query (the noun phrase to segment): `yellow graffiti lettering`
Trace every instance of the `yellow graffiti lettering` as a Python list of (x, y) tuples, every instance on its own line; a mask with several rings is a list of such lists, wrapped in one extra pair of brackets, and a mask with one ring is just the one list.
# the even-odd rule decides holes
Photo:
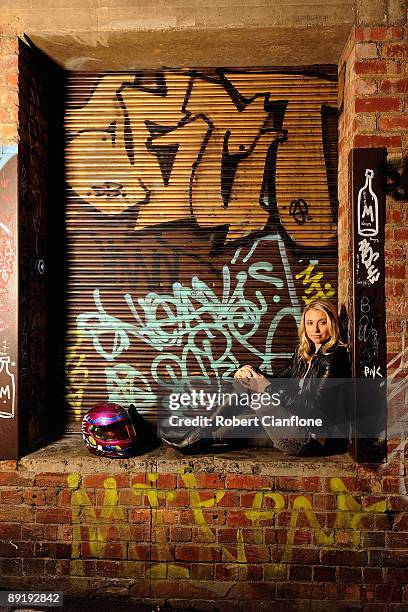
[[(308, 285), (304, 292), (305, 293), (302, 297), (305, 304), (307, 305), (316, 300), (323, 298), (327, 299), (332, 297), (335, 292), (330, 283), (325, 283), (324, 288), (322, 286), (320, 281), (323, 279), (323, 272), (318, 272), (312, 276), (315, 266), (314, 262), (310, 262), (309, 266), (304, 270), (296, 275), (295, 278), (300, 279), (303, 277), (302, 285)], [(316, 292), (312, 295), (309, 295), (313, 292)]]
[[(85, 364), (85, 354), (79, 351), (83, 338), (80, 331), (73, 329), (68, 332), (68, 346), (66, 354), (65, 368), (66, 382), (66, 398), (68, 403), (74, 411), (75, 417), (81, 418), (81, 408), (84, 390), (87, 383), (89, 374), (88, 369)], [(70, 342), (71, 336), (74, 340), (74, 344), (70, 347)]]

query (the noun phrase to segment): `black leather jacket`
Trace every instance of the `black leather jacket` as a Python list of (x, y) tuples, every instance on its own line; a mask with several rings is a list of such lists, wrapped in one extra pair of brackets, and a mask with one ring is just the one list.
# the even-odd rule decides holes
[(349, 410), (351, 403), (350, 387), (344, 381), (351, 376), (351, 371), (349, 357), (346, 347), (335, 343), (324, 355), (322, 350), (323, 344), (310, 363), (300, 358), (296, 352), (292, 357), (288, 366), (278, 377), (282, 378), (291, 379), (283, 388), (281, 399), (283, 405), (291, 413), (303, 418), (311, 417), (316, 418), (321, 418), (325, 424), (325, 435), (346, 437), (348, 432)]

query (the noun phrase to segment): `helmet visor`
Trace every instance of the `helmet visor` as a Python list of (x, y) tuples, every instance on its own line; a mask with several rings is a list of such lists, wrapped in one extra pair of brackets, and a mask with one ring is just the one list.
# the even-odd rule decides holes
[(122, 440), (133, 439), (135, 438), (135, 432), (132, 425), (124, 422), (120, 422), (103, 426), (101, 425), (91, 425), (88, 430), (97, 438), (103, 441), (109, 442)]

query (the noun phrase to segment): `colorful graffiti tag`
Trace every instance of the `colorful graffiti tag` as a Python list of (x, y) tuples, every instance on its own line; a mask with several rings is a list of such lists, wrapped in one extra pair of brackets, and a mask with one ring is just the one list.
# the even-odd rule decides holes
[(145, 73), (73, 76), (68, 89), (66, 160), (69, 191), (67, 214), (70, 265), (68, 346), (66, 366), (67, 398), (72, 414), (78, 416), (91, 403), (104, 398), (126, 404), (133, 402), (147, 410), (155, 405), (158, 387), (166, 387), (189, 376), (204, 380), (229, 378), (242, 361), (252, 362), (271, 373), (278, 371), (293, 351), (302, 306), (320, 297), (335, 299), (337, 268), (335, 236), (337, 228), (336, 171), (336, 84), (332, 76), (288, 71), (215, 71), (170, 70), (154, 74)]
[[(336, 507), (331, 527), (321, 526), (318, 512), (313, 509), (313, 504), (307, 495), (295, 495), (289, 511), (282, 492), (267, 489), (246, 494), (247, 504), (234, 514), (240, 527), (232, 528), (236, 537), (223, 541), (218, 529), (208, 523), (208, 510), (223, 512), (232, 503), (227, 499), (231, 492), (223, 489), (200, 491), (195, 474), (181, 468), (180, 473), (184, 488), (175, 491), (158, 488), (158, 473), (146, 473), (146, 481), (136, 482), (128, 492), (121, 491), (121, 495), (128, 493), (126, 504), (121, 502), (117, 483), (114, 477), (108, 477), (103, 481), (104, 493), (99, 509), (95, 507), (91, 497), (81, 483), (81, 474), (71, 473), (67, 480), (71, 492), (71, 503), (73, 530), (71, 574), (84, 575), (84, 557), (101, 559), (106, 557), (109, 548), (115, 559), (128, 560), (128, 543), (132, 542), (132, 560), (147, 561), (146, 577), (155, 579), (168, 577), (191, 578), (189, 565), (176, 560), (166, 534), (169, 525), (163, 518), (167, 507), (178, 507), (177, 496), (181, 495), (191, 514), (191, 521), (184, 524), (199, 528), (197, 541), (202, 543), (202, 562), (211, 560), (208, 556), (218, 544), (222, 550), (220, 557), (231, 568), (237, 568), (241, 579), (247, 579), (251, 548), (258, 542), (258, 562), (264, 562), (269, 559), (268, 546), (264, 541), (265, 528), (276, 528), (280, 515), (291, 514), (282, 525), (287, 525), (284, 530), (285, 538), (280, 558), (270, 560), (265, 566), (265, 579), (285, 579), (287, 567), (293, 560), (296, 544), (305, 527), (312, 530), (315, 544), (326, 548), (335, 547), (338, 543), (338, 534), (347, 533), (347, 540), (351, 549), (358, 550), (361, 544), (361, 534), (366, 528), (366, 518), (387, 512), (388, 506), (387, 498), (364, 506), (352, 496), (341, 478), (330, 478), (330, 492), (336, 500)], [(127, 518), (125, 505), (139, 506), (144, 525), (149, 527), (149, 534), (137, 536)], [(153, 563), (146, 555), (146, 544), (152, 545), (155, 551)], [(126, 561), (121, 575), (126, 576)], [(151, 524), (146, 517), (146, 512), (151, 518)]]

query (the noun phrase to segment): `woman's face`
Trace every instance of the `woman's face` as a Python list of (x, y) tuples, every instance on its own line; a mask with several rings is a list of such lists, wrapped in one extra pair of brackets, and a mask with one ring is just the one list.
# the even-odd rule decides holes
[(325, 341), (330, 338), (330, 334), (328, 328), (327, 316), (325, 312), (321, 310), (311, 309), (306, 312), (305, 317), (305, 328), (307, 336), (315, 345), (321, 345)]

